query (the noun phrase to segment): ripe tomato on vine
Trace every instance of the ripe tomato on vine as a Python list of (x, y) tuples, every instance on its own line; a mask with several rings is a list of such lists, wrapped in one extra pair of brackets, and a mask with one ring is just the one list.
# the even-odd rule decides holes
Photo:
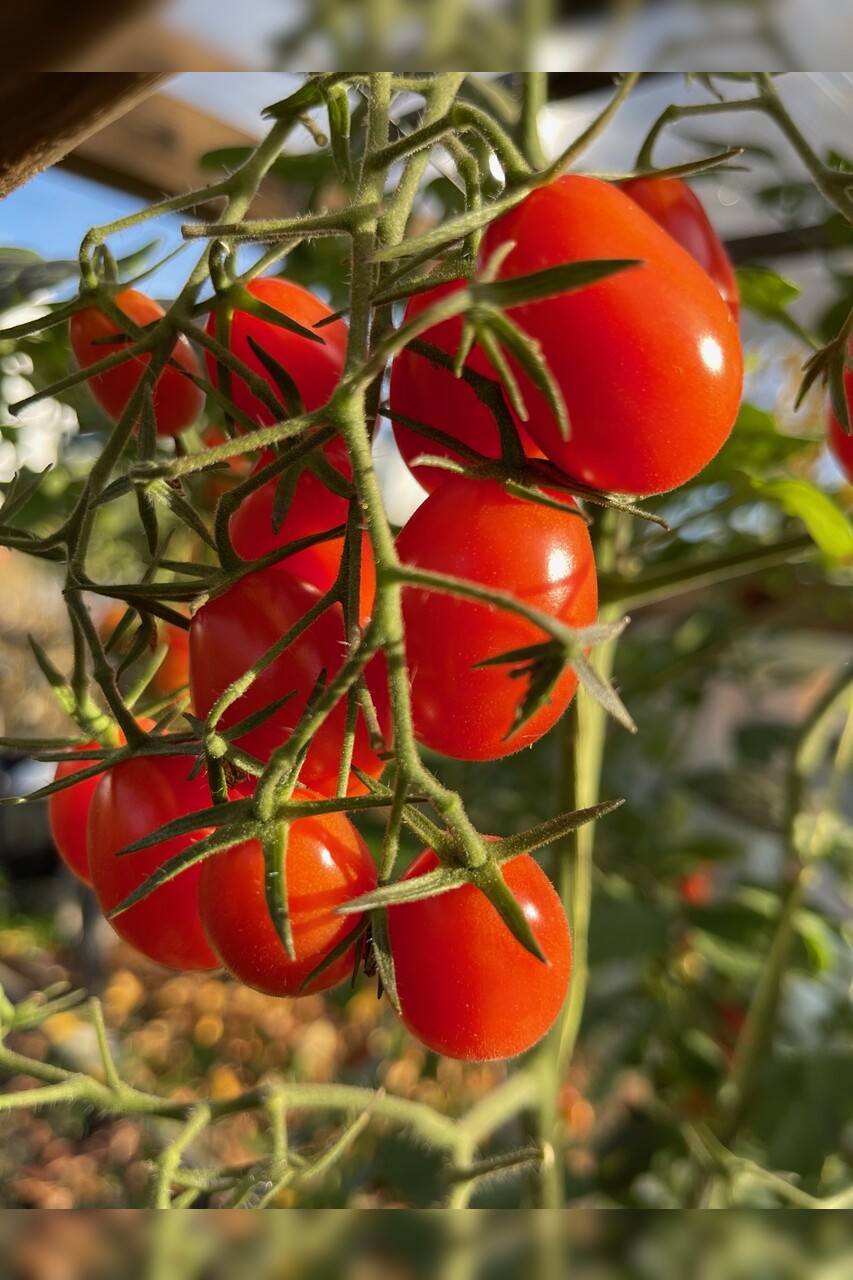
[(591, 259), (637, 260), (640, 264), (577, 291), (513, 307), (507, 312), (530, 337), (537, 341), (564, 398), (571, 428), (565, 440), (548, 402), (510, 355), (529, 415), (526, 428), (545, 454), (571, 477), (598, 490), (643, 496), (671, 490), (695, 476), (719, 450), (731, 431), (740, 403), (743, 363), (737, 326), (717, 289), (694, 259), (618, 188), (592, 177), (568, 175), (536, 190), (487, 227), (480, 250), (483, 263), (509, 243), (515, 244), (498, 268), (498, 278), (508, 279), (568, 262)]
[[(78, 879), (91, 886), (91, 881), (86, 840), (87, 821), (93, 795), (103, 775), (99, 773), (83, 779), (74, 785), (51, 794), (48, 799), (48, 818), (54, 842), (62, 859)], [(94, 761), (87, 760), (77, 763), (67, 759), (57, 764), (54, 780), (59, 780), (91, 767)], [(79, 745), (78, 751), (96, 750), (102, 745), (96, 740)], [(139, 725), (147, 731), (153, 728), (153, 721), (140, 717)], [(124, 735), (118, 730), (116, 746), (124, 745)]]
[[(106, 916), (168, 860), (211, 832), (202, 826), (188, 835), (172, 837), (136, 853), (121, 855), (122, 848), (151, 834), (166, 823), (210, 806), (210, 794), (205, 776), (189, 777), (194, 762), (187, 756), (141, 756), (117, 764), (106, 772), (92, 795), (87, 828), (88, 859), (92, 885)], [(199, 917), (198, 890), (201, 867), (195, 864), (110, 921), (118, 935), (149, 958), (168, 967), (179, 969), (215, 969), (217, 961), (206, 940)]]
[[(577, 678), (569, 667), (560, 675), (548, 699), (519, 730), (512, 730), (528, 681), (514, 676), (520, 665), (476, 666), (485, 660), (548, 640), (546, 634), (529, 620), (493, 604), (412, 585), (403, 589), (403, 611), (415, 733), (423, 744), (446, 755), (467, 760), (494, 760), (532, 744), (557, 722), (576, 691)], [(565, 511), (512, 496), (498, 483), (451, 476), (425, 500), (405, 525), (396, 542), (402, 563), (503, 591), (574, 629), (594, 623), (597, 610), (597, 581), (590, 537), (583, 517), (566, 494), (551, 494), (568, 505)]]
[[(493, 413), (478, 396), (475, 387), (408, 347), (396, 356), (392, 364), (389, 399), (394, 435), (402, 456), (421, 485), (431, 492), (448, 477), (449, 471), (427, 464), (414, 464), (419, 455), (432, 455), (459, 461), (465, 461), (448, 446), (424, 436), (394, 417), (399, 414), (449, 435), (486, 457), (500, 457), (500, 433)], [(421, 336), (422, 340), (455, 357), (462, 341), (463, 317), (457, 316), (430, 327)], [(442, 299), (457, 292), (467, 283), (460, 278), (415, 295), (407, 303), (402, 323), (411, 321)], [(498, 381), (498, 375), (476, 342), (465, 362), (465, 367), (493, 381)], [(542, 457), (542, 452), (522, 427), (517, 426), (524, 452), (530, 457)]]
[[(352, 917), (336, 914), (336, 909), (376, 886), (377, 869), (361, 836), (344, 814), (337, 812), (294, 820), (289, 827), (284, 870), (295, 958), (289, 958), (270, 917), (264, 889), (265, 865), (260, 843), (252, 841), (237, 845), (205, 861), (200, 882), (200, 912), (207, 939), (228, 973), (248, 986), (274, 996), (296, 996), (326, 990), (351, 976), (355, 963), (355, 943), (303, 988), (306, 978), (360, 922)], [(301, 790), (293, 796), (298, 801), (321, 799), (317, 793)]]
[(632, 179), (621, 184), (621, 189), (697, 261), (714, 283), (730, 310), (735, 321), (739, 319), (739, 292), (735, 273), (727, 253), (715, 230), (705, 209), (698, 197), (684, 181), (676, 177), (649, 177)]
[[(320, 598), (320, 592), (284, 570), (274, 567), (247, 575), (207, 603), (195, 614), (190, 627), (190, 686), (195, 714), (206, 717), (221, 694), (297, 623)], [(238, 737), (235, 743), (264, 761), (290, 737), (321, 675), (328, 684), (341, 668), (345, 654), (343, 615), (339, 604), (324, 611), (292, 644), (274, 659), (222, 716), (221, 727), (226, 730), (285, 696), (292, 695), (258, 725)], [(346, 724), (346, 699), (342, 700), (313, 735), (300, 775), (302, 782), (322, 793), (334, 794)], [(381, 727), (390, 735), (390, 715), (383, 654), (369, 662), (366, 674)], [(359, 713), (352, 763), (372, 776), (378, 776), (384, 764), (371, 745), (367, 726)], [(361, 793), (365, 786), (352, 774), (348, 793)]]
[[(247, 292), (254, 298), (315, 334), (315, 340), (239, 308), (235, 309), (226, 327), (221, 310), (212, 310), (206, 325), (208, 334), (226, 340), (230, 351), (250, 369), (269, 384), (274, 396), (284, 404), (283, 395), (269, 371), (249, 344), (252, 339), (294, 379), (307, 411), (317, 409), (328, 401), (339, 379), (345, 358), (348, 330), (343, 320), (336, 320), (316, 330), (313, 326), (333, 314), (326, 305), (302, 286), (278, 277), (259, 277), (247, 283)], [(206, 351), (205, 357), (211, 382), (226, 389), (235, 406), (260, 425), (269, 425), (277, 419), (270, 409), (250, 391), (244, 380), (235, 374), (224, 375), (214, 356)]]
[[(544, 872), (528, 854), (504, 862), (500, 872), (526, 917), (546, 958), (544, 963), (527, 951), (513, 936), (493, 905), (477, 887), (467, 884), (433, 897), (395, 905), (388, 909), (388, 929), (402, 1019), (409, 1031), (435, 1052), (463, 1060), (480, 1061), (513, 1057), (532, 1047), (551, 1027), (566, 998), (571, 970), (571, 941), (567, 921), (560, 899)], [(408, 882), (439, 866), (434, 851), (426, 850), (415, 860), (403, 878)]]
[[(201, 367), (187, 337), (179, 335), (171, 352), (169, 362), (159, 375), (153, 387), (153, 404), (157, 435), (166, 437), (178, 435), (198, 420), (204, 405), (204, 393), (186, 374), (201, 377)], [(134, 342), (111, 317), (97, 307), (87, 306), (74, 313), (69, 323), (70, 342), (80, 368), (85, 369)], [(97, 402), (109, 416), (116, 420), (122, 415), (151, 358), (150, 352), (132, 357), (89, 379), (87, 384)], [(163, 317), (165, 312), (154, 300), (134, 289), (125, 289), (115, 294), (113, 301), (120, 311), (139, 328), (145, 328)]]
[[(307, 467), (301, 470), (280, 526), (274, 524), (276, 497), (282, 477), (275, 477), (248, 493), (230, 518), (229, 533), (233, 547), (240, 556), (247, 560), (257, 559), (294, 541), (344, 525), (348, 519), (349, 505), (347, 498), (333, 492)], [(338, 577), (345, 540), (342, 535), (318, 542), (278, 562), (281, 568), (325, 593), (332, 587)], [(364, 625), (371, 616), (375, 593), (375, 571), (372, 548), (368, 535), (364, 533), (361, 540), (360, 589), (360, 621)], [(336, 440), (322, 450), (326, 459), (347, 480), (351, 475), (351, 467), (342, 441)]]

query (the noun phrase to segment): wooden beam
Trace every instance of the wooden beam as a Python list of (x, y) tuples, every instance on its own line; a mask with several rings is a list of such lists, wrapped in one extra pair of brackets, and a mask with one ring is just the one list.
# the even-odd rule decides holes
[(29, 71), (61, 71), (124, 27), (146, 21), (162, 5), (162, 0), (87, 0), (83, 3), (58, 3), (54, 0), (8, 0), (0, 5), (0, 46), (3, 50), (4, 77), (17, 78), (16, 67)]
[[(157, 94), (88, 138), (63, 160), (63, 166), (88, 177), (150, 199), (175, 195), (215, 182), (222, 175), (199, 167), (199, 159), (205, 152), (221, 148), (255, 146), (258, 139), (180, 100), (164, 94)], [(284, 185), (269, 178), (262, 186), (251, 208), (251, 217), (291, 217), (297, 209)], [(211, 215), (218, 210), (203, 203), (196, 213)]]
[(147, 97), (164, 77), (162, 72), (80, 73), (18, 73), (11, 71), (0, 78), (0, 118), (4, 123), (0, 133), (0, 198), (64, 156), (76, 146)]

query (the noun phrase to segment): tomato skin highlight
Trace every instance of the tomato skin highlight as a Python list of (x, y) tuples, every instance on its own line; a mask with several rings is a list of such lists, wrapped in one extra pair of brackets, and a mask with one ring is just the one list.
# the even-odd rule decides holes
[[(198, 419), (204, 406), (204, 395), (200, 388), (170, 363), (162, 370), (153, 388), (154, 414), (157, 434), (166, 437), (178, 435)], [(85, 307), (73, 315), (69, 323), (70, 341), (79, 366), (84, 369), (102, 360), (133, 340), (126, 338), (124, 343), (102, 343), (95, 340), (120, 334), (121, 330), (110, 317), (95, 307)], [(150, 353), (144, 353), (89, 379), (87, 384), (96, 401), (113, 420), (119, 420), (151, 359)], [(114, 302), (119, 309), (140, 327), (145, 327), (166, 314), (154, 300), (134, 289), (125, 289), (115, 295)], [(172, 362), (197, 377), (201, 377), (201, 367), (187, 338), (180, 334), (171, 353)]]
[[(548, 961), (545, 965), (519, 944), (484, 894), (470, 883), (431, 898), (389, 907), (388, 926), (402, 1019), (408, 1030), (434, 1052), (466, 1061), (484, 1061), (514, 1057), (530, 1048), (545, 1034), (558, 1016), (567, 992), (571, 971), (571, 938), (561, 900), (543, 871), (528, 854), (504, 862), (500, 871), (521, 906)], [(435, 853), (428, 849), (417, 858), (403, 878), (410, 881), (439, 865)]]
[[(316, 342), (237, 308), (232, 315), (227, 344), (231, 352), (268, 383), (275, 398), (282, 403), (284, 416), (284, 399), (272, 376), (249, 346), (250, 337), (291, 375), (298, 388), (308, 413), (328, 402), (337, 384), (345, 359), (348, 330), (342, 319), (316, 330), (323, 343)], [(324, 303), (299, 285), (278, 277), (258, 277), (245, 286), (252, 296), (309, 329), (333, 313)], [(271, 425), (276, 417), (249, 389), (244, 380), (232, 373), (228, 393), (235, 406), (260, 425)], [(205, 358), (210, 378), (214, 385), (225, 387), (219, 364), (210, 352), (205, 352)], [(217, 337), (217, 311), (212, 311), (206, 324), (208, 334)]]
[(639, 259), (643, 263), (578, 291), (512, 308), (506, 313), (537, 341), (563, 393), (571, 425), (571, 439), (563, 440), (548, 403), (510, 356), (530, 416), (525, 427), (546, 455), (571, 477), (600, 491), (644, 496), (671, 490), (699, 473), (727, 440), (739, 407), (744, 363), (737, 328), (714, 284), (688, 253), (618, 188), (591, 177), (569, 174), (534, 192), (486, 229), (481, 249), (483, 263), (508, 240), (516, 243), (498, 270), (499, 278), (507, 279), (571, 261), (593, 259)]
[[(413, 465), (415, 457), (428, 454), (466, 463), (466, 459), (439, 443), (394, 420), (394, 412), (444, 432), (487, 457), (498, 458), (500, 454), (500, 434), (494, 415), (478, 397), (474, 388), (448, 370), (433, 363), (426, 357), (406, 348), (394, 358), (391, 371), (389, 399), (394, 436), (401, 453), (415, 478), (430, 493), (449, 476), (449, 471), (426, 464)], [(421, 335), (422, 340), (439, 348), (447, 354), (455, 356), (461, 343), (463, 324), (462, 317), (458, 316), (433, 326)], [(403, 324), (415, 318), (437, 302), (464, 287), (467, 282), (460, 278), (411, 297), (406, 306)], [(479, 345), (475, 344), (466, 360), (466, 367), (497, 382), (498, 375)], [(541, 451), (521, 425), (516, 425), (525, 454), (530, 457), (542, 457)]]
[[(275, 643), (313, 606), (321, 593), (277, 566), (246, 575), (226, 591), (206, 603), (195, 615), (190, 626), (190, 683), (192, 702), (197, 716), (206, 716), (222, 692), (260, 658)], [(289, 692), (295, 694), (260, 725), (238, 738), (239, 745), (264, 761), (290, 736), (322, 671), (330, 682), (343, 664), (345, 648), (342, 610), (336, 605), (319, 616), (253, 683), (222, 717), (221, 726), (224, 730)], [(346, 718), (346, 699), (337, 705), (314, 736), (300, 774), (303, 783), (328, 796), (335, 791)], [(390, 733), (390, 713), (383, 655), (379, 654), (368, 664), (367, 675), (381, 725)], [(383, 766), (370, 745), (367, 727), (359, 716), (353, 762), (371, 776), (378, 776)], [(352, 774), (348, 794), (364, 793), (365, 786)]]
[(706, 272), (714, 283), (737, 323), (739, 317), (739, 292), (733, 266), (699, 198), (686, 182), (676, 177), (652, 178), (654, 177), (632, 179), (620, 184), (620, 189), (678, 242)]
[[(548, 637), (530, 621), (486, 603), (406, 585), (403, 592), (403, 610), (415, 732), (421, 743), (443, 754), (465, 760), (494, 760), (531, 745), (554, 725), (572, 699), (578, 680), (568, 666), (557, 680), (549, 700), (522, 728), (506, 738), (527, 685), (526, 679), (512, 678), (507, 666), (473, 667), (487, 658), (545, 641)], [(510, 496), (498, 483), (452, 476), (423, 502), (404, 527), (396, 543), (402, 563), (506, 591), (521, 602), (557, 618), (567, 626), (579, 628), (594, 623), (597, 611), (597, 582), (591, 542), (583, 517)]]
[[(285, 864), (288, 901), (296, 960), (289, 959), (270, 918), (264, 894), (264, 862), (260, 842), (250, 840), (204, 862), (200, 886), (200, 912), (208, 941), (228, 973), (246, 985), (273, 996), (299, 996), (326, 990), (351, 976), (356, 952), (353, 945), (303, 991), (300, 985), (332, 949), (355, 927), (358, 917), (335, 914), (336, 908), (375, 887), (377, 880), (376, 867), (359, 833), (342, 813), (294, 820), (290, 828)], [(320, 799), (315, 793), (299, 791), (294, 799)]]
[[(204, 777), (188, 778), (194, 762), (187, 756), (140, 757), (124, 761), (107, 771), (92, 796), (87, 833), (89, 864), (93, 887), (105, 916), (170, 858), (208, 834), (211, 829), (202, 827), (190, 835), (178, 836), (141, 851), (119, 857), (116, 852), (176, 818), (210, 806), (210, 793)], [(190, 867), (110, 922), (117, 934), (150, 959), (165, 966), (185, 970), (216, 968), (217, 961), (204, 935), (199, 914), (198, 895), (201, 865)]]

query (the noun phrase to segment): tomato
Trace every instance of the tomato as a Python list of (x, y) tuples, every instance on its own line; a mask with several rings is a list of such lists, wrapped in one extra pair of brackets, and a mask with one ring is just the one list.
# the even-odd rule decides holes
[[(526, 619), (485, 603), (411, 586), (403, 588), (403, 610), (415, 732), (421, 742), (445, 755), (468, 760), (497, 759), (532, 744), (557, 722), (574, 694), (578, 679), (569, 667), (562, 672), (547, 702), (524, 726), (507, 737), (527, 686), (526, 679), (513, 678), (511, 666), (473, 667), (484, 659), (544, 641), (547, 635)], [(398, 537), (399, 558), (406, 564), (502, 590), (571, 627), (581, 628), (596, 620), (597, 582), (590, 538), (582, 517), (510, 496), (498, 483), (452, 476), (419, 506)]]
[[(828, 433), (827, 440), (828, 446), (837, 464), (849, 483), (853, 484), (853, 435), (847, 435), (830, 407), (828, 407)], [(844, 378), (845, 389), (849, 403), (853, 406), (853, 375), (845, 369)]]
[(158, 644), (167, 644), (167, 652), (151, 681), (151, 690), (161, 697), (166, 697), (183, 689), (187, 686), (189, 678), (189, 638), (187, 630), (171, 623), (160, 621), (158, 625)]
[(498, 271), (499, 277), (510, 278), (580, 259), (639, 259), (643, 263), (578, 291), (512, 308), (507, 312), (528, 335), (537, 340), (563, 395), (571, 424), (571, 439), (563, 440), (556, 420), (545, 399), (511, 357), (530, 416), (527, 429), (546, 455), (570, 476), (598, 490), (645, 496), (673, 489), (701, 471), (728, 438), (738, 410), (744, 366), (737, 327), (713, 283), (691, 256), (618, 188), (590, 177), (569, 174), (534, 192), (488, 227), (480, 250), (484, 261), (509, 241), (516, 242)]
[[(571, 971), (571, 942), (567, 920), (560, 899), (544, 872), (528, 854), (505, 862), (500, 871), (520, 905), (548, 962), (544, 964), (520, 945), (484, 894), (470, 883), (437, 896), (388, 908), (388, 927), (402, 1018), (409, 1031), (436, 1053), (472, 1062), (512, 1057), (529, 1049), (545, 1034), (558, 1015), (566, 997)], [(439, 859), (428, 849), (414, 861), (403, 879), (414, 879), (436, 868)]]
[[(309, 470), (304, 469), (299, 476), (291, 502), (277, 531), (273, 524), (274, 504), (280, 477), (274, 478), (247, 495), (230, 519), (229, 532), (234, 549), (245, 560), (256, 559), (298, 539), (312, 535), (345, 523), (348, 515), (348, 500), (333, 493)], [(320, 542), (278, 562), (280, 567), (324, 593), (332, 587), (338, 575), (344, 544), (343, 536)], [(371, 543), (366, 531), (362, 536), (360, 580), (360, 621), (364, 626), (371, 616), (375, 593), (375, 570)]]
[(621, 184), (621, 190), (640, 207), (693, 257), (711, 278), (730, 310), (735, 321), (739, 319), (739, 292), (732, 264), (700, 200), (685, 182), (676, 177), (648, 178), (633, 179)]
[[(228, 339), (229, 349), (253, 371), (268, 382), (276, 398), (284, 404), (284, 398), (271, 375), (248, 344), (250, 337), (288, 372), (296, 383), (307, 411), (317, 409), (328, 401), (337, 384), (345, 359), (348, 330), (342, 319), (316, 330), (320, 343), (239, 309), (232, 314)], [(308, 329), (332, 313), (320, 300), (299, 285), (277, 277), (258, 277), (245, 286), (252, 296)], [(241, 378), (231, 374), (229, 395), (235, 406), (259, 424), (268, 425), (276, 420), (272, 412), (251, 392)], [(219, 364), (207, 351), (205, 356), (211, 381), (218, 384), (222, 381)], [(209, 317), (206, 328), (210, 335), (217, 336), (218, 317), (215, 310)]]
[[(500, 433), (493, 414), (478, 397), (474, 388), (424, 356), (406, 348), (395, 357), (391, 372), (389, 401), (392, 411), (450, 435), (487, 457), (500, 457)], [(431, 492), (451, 474), (447, 470), (427, 465), (412, 465), (418, 455), (428, 454), (465, 462), (459, 454), (396, 421), (392, 418), (394, 435), (402, 456), (421, 485)], [(433, 326), (421, 335), (421, 339), (454, 356), (461, 343), (463, 323), (461, 315)], [(438, 301), (458, 291), (467, 283), (462, 279), (443, 284), (411, 298), (405, 308), (404, 323), (414, 319)], [(475, 344), (465, 363), (468, 368), (495, 381), (499, 378), (479, 345)], [(541, 452), (522, 427), (517, 426), (524, 451), (530, 457), (542, 457)]]
[[(176, 436), (198, 420), (204, 404), (204, 393), (182, 371), (201, 377), (201, 368), (192, 347), (184, 335), (179, 335), (171, 354), (171, 362), (159, 375), (153, 389), (154, 410), (157, 435)], [(130, 337), (116, 343), (96, 341), (122, 333), (114, 321), (96, 307), (85, 307), (73, 315), (69, 323), (70, 341), (80, 368), (85, 369), (132, 342)], [(95, 399), (108, 415), (116, 420), (121, 416), (151, 357), (149, 352), (130, 359), (103, 373), (89, 379), (88, 385)], [(115, 305), (139, 327), (145, 327), (166, 314), (156, 302), (134, 289), (125, 289), (114, 296)]]
[[(319, 591), (276, 566), (247, 575), (222, 594), (209, 600), (194, 616), (190, 629), (190, 687), (195, 714), (205, 717), (223, 691), (261, 657), (319, 599)], [(240, 746), (264, 761), (290, 736), (322, 671), (328, 683), (337, 674), (344, 660), (344, 634), (342, 610), (336, 606), (323, 612), (253, 683), (249, 689), (230, 707), (220, 722), (224, 730), (288, 693), (295, 695), (259, 725), (236, 740)], [(303, 782), (324, 795), (335, 791), (346, 718), (346, 698), (337, 705), (314, 736), (300, 775)], [(368, 663), (368, 678), (381, 725), (389, 726), (389, 706), (382, 654)], [(367, 728), (359, 715), (353, 760), (357, 767), (377, 777), (383, 765), (370, 746)], [(349, 794), (365, 790), (353, 774)]]
[[(296, 996), (328, 989), (351, 976), (356, 951), (353, 945), (302, 992), (301, 983), (355, 926), (360, 918), (335, 914), (336, 908), (375, 887), (378, 874), (368, 849), (352, 824), (341, 812), (296, 820), (290, 827), (285, 862), (285, 878), (296, 959), (289, 959), (270, 918), (264, 893), (264, 859), (259, 841), (248, 841), (204, 862), (200, 888), (201, 917), (208, 940), (227, 971), (248, 986), (273, 996)], [(321, 798), (314, 793), (301, 791), (293, 798), (309, 800)]]
[[(195, 761), (185, 756), (136, 757), (114, 766), (103, 776), (92, 797), (87, 830), (88, 856), (93, 888), (106, 915), (168, 860), (210, 832), (202, 827), (190, 834), (163, 841), (142, 851), (118, 857), (118, 851), (170, 821), (210, 806), (211, 798), (205, 777), (188, 777)], [(200, 864), (187, 869), (110, 922), (117, 933), (145, 956), (163, 965), (178, 969), (211, 969), (218, 963), (203, 934), (198, 905)]]
[[(166, 697), (180, 690), (188, 684), (188, 633), (186, 629), (162, 620), (157, 622), (157, 645), (167, 645), (167, 651), (160, 665), (151, 680), (150, 689), (160, 697)], [(119, 604), (109, 610), (98, 625), (98, 635), (105, 646), (127, 612), (127, 606)], [(124, 657), (128, 653), (135, 638), (139, 620), (134, 619), (111, 655)]]
[[(92, 797), (102, 775), (98, 774), (51, 795), (48, 800), (48, 813), (50, 826), (55, 846), (69, 869), (85, 884), (91, 885), (86, 844), (86, 822)], [(95, 761), (87, 760), (79, 763), (60, 762), (53, 777), (57, 780), (91, 766)], [(100, 744), (94, 741), (80, 745), (76, 750), (90, 750), (98, 748)]]
[[(92, 797), (103, 774), (95, 774), (72, 786), (52, 794), (48, 799), (48, 815), (52, 836), (58, 852), (71, 871), (84, 883), (91, 886), (86, 839), (86, 826)], [(78, 763), (63, 761), (57, 764), (54, 779), (60, 779), (92, 766), (96, 761), (85, 760)], [(78, 745), (75, 749), (81, 751), (95, 750), (102, 746), (97, 740)], [(147, 731), (153, 728), (153, 721), (141, 718), (139, 724)], [(125, 741), (124, 735), (119, 730), (117, 745), (123, 745)]]
[(708, 870), (700, 866), (692, 872), (683, 874), (678, 880), (678, 892), (683, 902), (689, 906), (706, 906), (713, 900), (715, 893), (715, 886), (713, 877)]

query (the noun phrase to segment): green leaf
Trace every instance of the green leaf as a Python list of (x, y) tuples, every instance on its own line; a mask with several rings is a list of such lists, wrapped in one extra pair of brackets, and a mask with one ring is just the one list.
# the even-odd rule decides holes
[[(238, 827), (227, 834), (216, 831), (202, 839), (191, 843), (164, 863), (137, 888), (106, 914), (111, 920), (146, 898), (162, 885), (169, 882), (188, 868), (243, 841), (254, 833), (254, 827), (249, 832)], [(77, 778), (84, 777), (81, 771)], [(152, 842), (158, 843), (159, 837)]]
[(799, 286), (768, 268), (760, 267), (737, 268), (737, 279), (742, 304), (765, 318), (773, 318), (788, 307), (802, 292)]
[(155, 480), (146, 485), (146, 491), (154, 501), (165, 505), (209, 546), (215, 550), (216, 544), (207, 527), (193, 506), (167, 480)]
[(247, 341), (253, 353), (271, 376), (282, 396), (284, 404), (290, 416), (299, 416), (305, 414), (305, 408), (301, 393), (295, 380), (288, 370), (259, 344), (251, 335), (247, 335)]
[(6, 490), (0, 510), (0, 515), (4, 524), (8, 524), (36, 492), (41, 482), (51, 469), (51, 463), (41, 471), (28, 475), (22, 471), (16, 472)]
[(472, 883), (484, 893), (496, 910), (514, 937), (525, 950), (547, 965), (548, 960), (533, 932), (530, 922), (506, 882), (496, 860), (490, 858), (487, 862), (469, 873)]
[(456, 889), (470, 882), (470, 872), (462, 868), (441, 865), (431, 871), (412, 879), (405, 879), (379, 886), (343, 904), (336, 909), (339, 914), (348, 915), (431, 898)]
[(349, 143), (351, 132), (351, 124), (347, 88), (343, 85), (335, 85), (326, 95), (332, 152), (340, 180), (345, 184), (352, 182), (354, 178)]
[(396, 976), (388, 929), (387, 914), (383, 909), (373, 914), (371, 925), (371, 954), (376, 965), (382, 989), (396, 1012), (400, 1014), (400, 1002), (396, 982)]
[(305, 992), (317, 978), (321, 976), (359, 940), (365, 933), (368, 927), (369, 921), (365, 919), (357, 922), (323, 958), (305, 978), (300, 985), (300, 994)]
[(278, 328), (283, 328), (314, 343), (325, 345), (325, 339), (315, 328), (304, 326), (283, 312), (278, 310), (251, 294), (245, 289), (240, 289), (234, 300), (235, 305), (256, 317)]
[(470, 282), (468, 287), (475, 302), (506, 308), (576, 291), (631, 268), (643, 265), (640, 259), (593, 259), (568, 262), (524, 275), (491, 282)]
[(77, 273), (77, 264), (69, 260), (46, 261), (33, 251), (12, 247), (0, 247), (0, 313), (20, 303), (28, 301), (36, 295), (51, 289)]
[(251, 816), (253, 809), (253, 801), (248, 798), (241, 800), (230, 800), (227, 805), (221, 804), (212, 805), (174, 819), (145, 836), (119, 849), (115, 856), (122, 858), (172, 839), (193, 833), (208, 827), (218, 828), (239, 822), (243, 822)]
[(787, 514), (801, 520), (818, 548), (833, 559), (846, 560), (853, 556), (853, 526), (848, 518), (827, 494), (809, 481), (798, 477), (791, 477), (783, 479), (766, 481), (751, 477), (751, 488), (760, 496), (779, 505)]
[(265, 870), (264, 875), (264, 890), (267, 909), (273, 925), (289, 959), (296, 959), (286, 877), (286, 865), (290, 824), (286, 821), (278, 820), (270, 832), (265, 833), (262, 843)]
[(561, 438), (567, 441), (570, 437), (570, 422), (562, 391), (543, 354), (539, 342), (530, 336), (502, 311), (493, 311), (489, 317), (488, 324), (502, 344), (513, 354), (534, 385), (545, 398), (556, 420)]
[(784, 434), (779, 430), (774, 415), (745, 402), (740, 409), (732, 433), (720, 453), (702, 473), (702, 482), (731, 481), (732, 471), (743, 471), (750, 475), (763, 475), (772, 467), (783, 463), (803, 450), (813, 448), (814, 441)]
[(318, 104), (322, 101), (323, 89), (322, 81), (312, 77), (304, 83), (293, 94), (264, 108), (262, 113), (264, 117), (275, 120), (286, 119), (301, 113), (310, 107)]

